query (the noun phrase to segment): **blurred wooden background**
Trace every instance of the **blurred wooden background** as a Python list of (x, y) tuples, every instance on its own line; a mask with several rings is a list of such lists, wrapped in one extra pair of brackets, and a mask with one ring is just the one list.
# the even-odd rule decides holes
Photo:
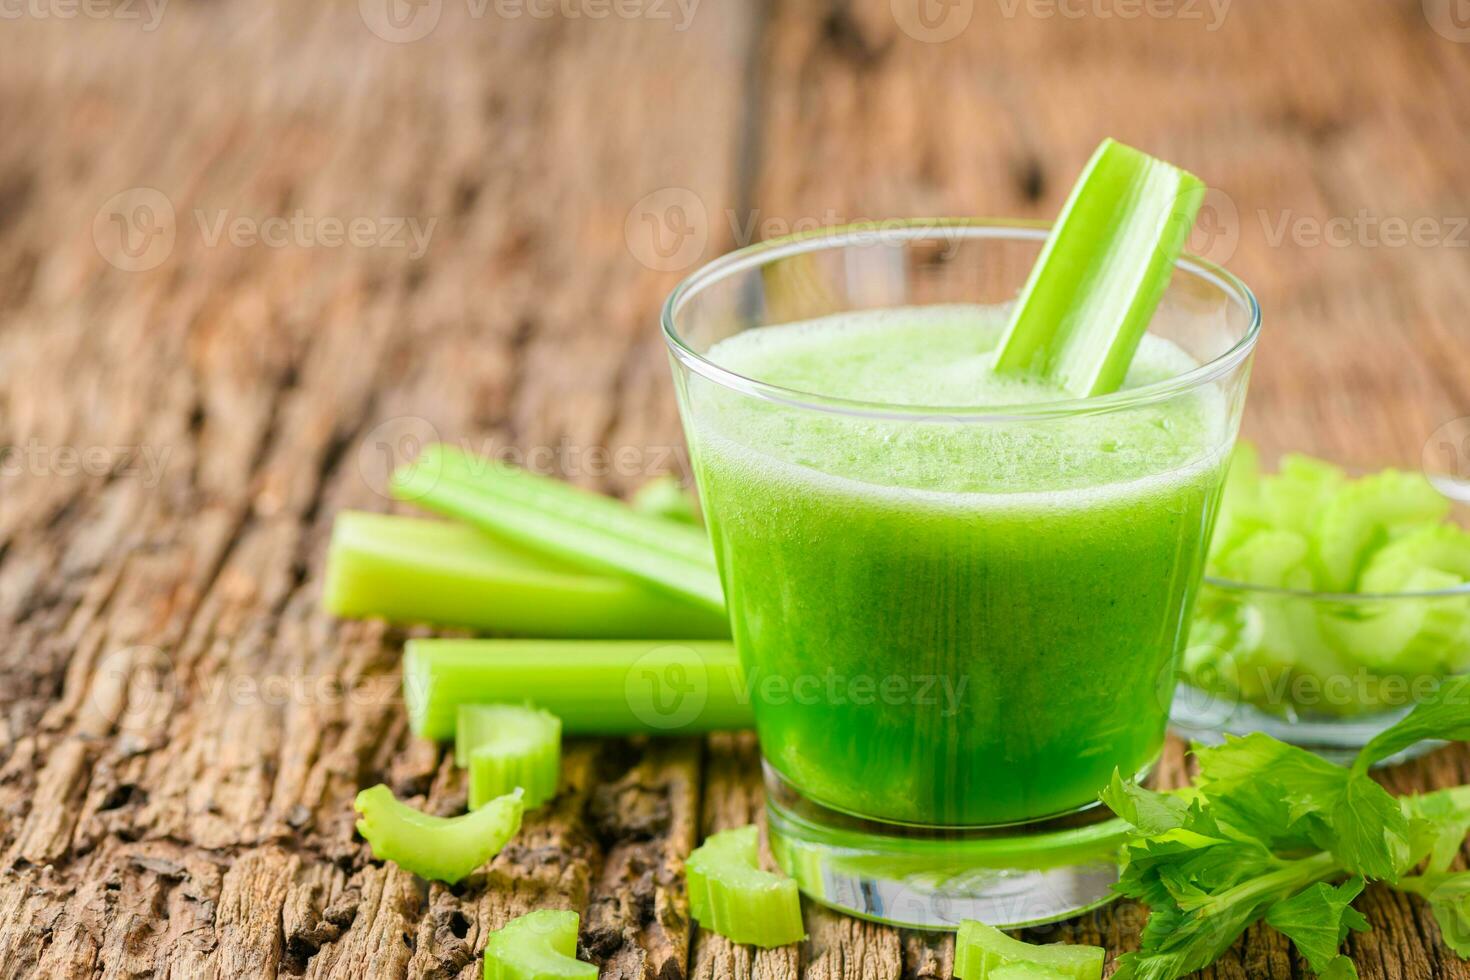
[[(572, 744), (565, 792), (492, 867), (460, 888), (428, 887), (372, 861), (351, 830), (354, 791), (381, 779), (447, 813), (465, 792), (447, 758), (409, 737), (396, 696), (400, 635), (373, 625), (334, 623), (316, 611), (326, 530), (339, 507), (383, 508), (386, 467), (430, 435), (521, 453), (579, 483), (622, 492), (679, 463), (680, 439), (654, 316), (663, 294), (696, 263), (742, 243), (820, 224), (918, 214), (1051, 216), (1095, 142), (1109, 134), (1191, 167), (1215, 186), (1196, 247), (1238, 271), (1259, 293), (1267, 317), (1246, 428), (1269, 449), (1308, 448), (1365, 467), (1455, 452), (1470, 396), (1470, 13), (1463, 0), (805, 0), (441, 0), (25, 2), (0, 19), (0, 510), (0, 977), (476, 977), (486, 931), (542, 902), (581, 909), (583, 951), (611, 977), (947, 977), (949, 943), (811, 912), (804, 947), (756, 954), (690, 928), (677, 868), (701, 832), (749, 820), (761, 807), (749, 738)], [(1375, 929), (1349, 942), (1364, 978), (1470, 977), (1445, 951), (1423, 904), (1374, 888), (1361, 903)], [(1305, 972), (1280, 937), (1253, 930), (1210, 975), (1285, 979)], [(1142, 912), (1124, 904), (1032, 936), (1134, 944)], [(1470, 779), (1470, 753), (1449, 750), (1389, 776), (1398, 789)]]

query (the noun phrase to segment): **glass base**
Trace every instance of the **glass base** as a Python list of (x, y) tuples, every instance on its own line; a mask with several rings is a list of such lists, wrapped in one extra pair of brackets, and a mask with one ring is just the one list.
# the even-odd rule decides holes
[[(1266, 712), (1243, 702), (1236, 702), (1189, 684), (1180, 684), (1177, 689), (1171, 712), (1171, 729), (1180, 737), (1206, 745), (1222, 745), (1227, 736), (1243, 737), (1259, 731), (1278, 740), (1313, 752), (1338, 765), (1350, 765), (1364, 746), (1373, 738), (1406, 716), (1412, 708), (1402, 707), (1375, 714), (1343, 718), (1299, 716), (1286, 717)], [(1395, 765), (1423, 755), (1443, 746), (1445, 742), (1425, 741), (1409, 747), (1375, 764), (1375, 768)]]
[(953, 930), (967, 918), (1005, 929), (1051, 922), (1103, 905), (1116, 897), (1110, 888), (1118, 879), (1117, 857), (1124, 839), (1118, 824), (1103, 806), (1037, 823), (978, 829), (920, 828), (864, 820), (825, 808), (802, 795), (769, 766), (765, 767), (770, 846), (777, 861), (808, 898), (846, 914), (890, 925), (927, 930)]

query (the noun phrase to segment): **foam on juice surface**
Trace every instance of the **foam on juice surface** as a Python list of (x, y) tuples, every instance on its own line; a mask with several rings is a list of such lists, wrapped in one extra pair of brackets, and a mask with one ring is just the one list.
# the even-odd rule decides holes
[[(713, 346), (706, 357), (741, 376), (810, 394), (898, 406), (946, 406), (932, 414), (893, 420), (786, 406), (723, 390), (695, 389), (695, 413), (715, 453), (743, 455), (741, 449), (834, 477), (939, 494), (1006, 494), (1100, 487), (1218, 463), (1219, 447), (1225, 440), (1225, 406), (1217, 391), (1207, 387), (1150, 405), (1064, 418), (970, 423), (955, 422), (950, 412), (1063, 401), (1066, 395), (1042, 381), (995, 375), (990, 367), (1009, 312), (1004, 307), (938, 306), (870, 311), (744, 331)], [(1198, 366), (1186, 352), (1162, 337), (1145, 335), (1124, 384), (1126, 390), (1176, 376)]]

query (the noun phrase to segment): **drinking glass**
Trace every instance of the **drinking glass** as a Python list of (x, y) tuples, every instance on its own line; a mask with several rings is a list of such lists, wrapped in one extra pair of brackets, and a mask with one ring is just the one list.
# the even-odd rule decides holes
[(992, 341), (1047, 238), (1044, 225), (926, 220), (846, 227), (757, 245), (720, 258), (689, 276), (669, 297), (662, 315), (685, 433), (754, 713), (765, 769), (771, 851), (810, 898), (864, 918), (920, 928), (953, 928), (966, 917), (1003, 925), (1048, 921), (1104, 901), (1115, 878), (1116, 829), (1100, 821), (1099, 792), (1113, 776), (1145, 777), (1162, 749), (1179, 655), (1244, 397), (1260, 313), (1250, 290), (1224, 270), (1192, 258), (1180, 261), (1149, 331), (1189, 355), (1181, 374), (1100, 397), (1008, 406), (894, 404), (793, 389), (722, 367), (716, 345), (741, 333), (820, 318), (919, 308), (974, 315), (978, 346)]

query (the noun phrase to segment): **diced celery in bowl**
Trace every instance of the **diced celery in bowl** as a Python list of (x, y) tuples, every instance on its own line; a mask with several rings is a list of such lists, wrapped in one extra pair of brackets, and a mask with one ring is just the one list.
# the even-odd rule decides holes
[(1226, 482), (1203, 583), (1195, 604), (1191, 636), (1181, 661), (1182, 685), (1173, 714), (1176, 727), (1197, 738), (1264, 730), (1277, 737), (1328, 752), (1351, 751), (1402, 715), (1445, 677), (1470, 671), (1470, 535), (1461, 512), (1421, 472), (1392, 469), (1354, 475), (1329, 462), (1301, 454), (1283, 455), (1274, 472), (1264, 472), (1256, 449), (1244, 441), (1237, 447)]

